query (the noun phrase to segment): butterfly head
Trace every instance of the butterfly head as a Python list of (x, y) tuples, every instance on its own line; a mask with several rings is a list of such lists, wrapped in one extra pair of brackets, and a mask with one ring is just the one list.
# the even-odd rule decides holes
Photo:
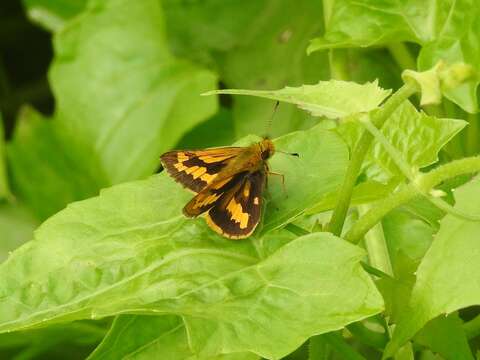
[(275, 151), (275, 147), (273, 143), (270, 139), (266, 138), (259, 143), (262, 160), (266, 160), (271, 157), (274, 153)]

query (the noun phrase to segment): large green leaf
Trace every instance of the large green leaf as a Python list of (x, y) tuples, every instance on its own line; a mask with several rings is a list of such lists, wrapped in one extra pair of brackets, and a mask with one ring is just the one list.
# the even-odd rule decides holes
[(6, 197), (9, 193), (9, 188), (7, 176), (5, 156), (5, 141), (4, 137), (3, 120), (0, 112), (0, 199)]
[(218, 61), (217, 57), (220, 52), (230, 51), (236, 47), (241, 46), (245, 41), (245, 31), (252, 31), (252, 23), (263, 14), (268, 12), (270, 0), (262, 0), (251, 2), (246, 2), (242, 0), (231, 0), (227, 2), (220, 0), (213, 0), (197, 2), (188, 2), (176, 0), (163, 0), (162, 4), (165, 11), (168, 39), (175, 54), (192, 60), (212, 65)]
[[(400, 1), (390, 0), (379, 2), (375, 0), (362, 0), (353, 2), (348, 0), (338, 0), (333, 3), (326, 32), (323, 37), (313, 40), (309, 48), (309, 52), (323, 49), (349, 47), (362, 47), (395, 43), (403, 41), (409, 41), (418, 43), (423, 46), (418, 57), (419, 70), (427, 70), (436, 64), (439, 60), (443, 60), (451, 64), (461, 62), (470, 64), (480, 71), (480, 50), (476, 45), (480, 40), (480, 9), (474, 0), (438, 0), (416, 1)], [(474, 112), (478, 109), (476, 92), (479, 81), (478, 77), (456, 89), (446, 91), (445, 95), (467, 111)]]
[(17, 203), (14, 204), (2, 203), (0, 205), (0, 262), (3, 262), (11, 252), (32, 238), (34, 229), (38, 226), (37, 222), (29, 212), (21, 205)]
[[(382, 301), (369, 277), (364, 273), (359, 263), (364, 254), (360, 249), (324, 233), (317, 233), (294, 240), (268, 256), (277, 236), (284, 239), (283, 231), (236, 242), (219, 237), (206, 226), (203, 219), (187, 220), (181, 214), (181, 207), (191, 196), (164, 173), (145, 180), (128, 183), (103, 191), (99, 197), (69, 205), (66, 209), (44, 223), (35, 233), (35, 240), (18, 249), (0, 268), (0, 327), (2, 331), (25, 329), (71, 320), (102, 317), (127, 312), (180, 314), (185, 318), (193, 351), (215, 354), (248, 351), (271, 357), (278, 357), (292, 351), (311, 335), (340, 328), (346, 324), (382, 310)], [(294, 148), (301, 154), (300, 160), (280, 154), (272, 159), (272, 168), (286, 174), (289, 199), (303, 198), (305, 193), (319, 195), (331, 189), (331, 182), (341, 182), (343, 170), (333, 164), (346, 161), (345, 146), (334, 133), (315, 128), (277, 140), (277, 147)], [(272, 200), (266, 210), (265, 223), (272, 227), (288, 222), (285, 213), (292, 219), (302, 212), (301, 202), (285, 201), (292, 208), (274, 212), (276, 201)], [(288, 180), (292, 161), (310, 161), (297, 168), (301, 174)], [(270, 187), (272, 199), (282, 193), (281, 184), (271, 181)], [(317, 153), (318, 138), (326, 142), (325, 152)], [(314, 156), (329, 160), (310, 162)]]
[(108, 185), (108, 181), (99, 164), (97, 157), (88, 146), (78, 141), (77, 137), (60, 127), (50, 120), (45, 119), (31, 108), (23, 108), (19, 117), (17, 126), (12, 141), (8, 144), (7, 151), (8, 159), (11, 175), (13, 191), (34, 211), (38, 218), (44, 219), (65, 207), (70, 202), (96, 195), (99, 189)]
[[(310, 39), (322, 33), (322, 2), (307, 0), (299, 0), (294, 2), (287, 0), (262, 0), (246, 2), (241, 0), (223, 1), (215, 0), (196, 2), (189, 2), (174, 0), (168, 0), (163, 2), (165, 8), (169, 41), (176, 54), (208, 65), (218, 70), (222, 83), (231, 88), (268, 89), (314, 83), (329, 77), (329, 68), (326, 54), (317, 53), (311, 56), (306, 56), (305, 49)], [(253, 133), (260, 135), (265, 135), (267, 120), (273, 116), (273, 102), (255, 98), (233, 97), (233, 112), (237, 137)], [(311, 117), (289, 105), (282, 105), (275, 114), (274, 125), (268, 130), (269, 136), (277, 136), (294, 130), (305, 129), (315, 124)]]
[(390, 91), (382, 89), (378, 86), (377, 82), (363, 84), (363, 85), (352, 82), (333, 80), (328, 81), (321, 81), (315, 85), (305, 85), (298, 87), (288, 87), (278, 90), (251, 90), (229, 89), (212, 91), (206, 94), (231, 94), (255, 96), (295, 104), (301, 109), (309, 112), (314, 116), (321, 116), (335, 119), (354, 115), (358, 113), (364, 113), (376, 109), (385, 98), (389, 95)]
[[(440, 119), (418, 111), (410, 102), (405, 102), (395, 110), (383, 126), (381, 130), (386, 139), (403, 155), (405, 161), (414, 168), (421, 168), (435, 163), (438, 159), (438, 153), (445, 144), (468, 124), (464, 120), (450, 119)], [(364, 167), (369, 177), (377, 180), (386, 181), (396, 177), (405, 176), (396, 165), (389, 154), (378, 141), (374, 143), (367, 155)], [(365, 129), (357, 121), (350, 121), (341, 125), (338, 130), (352, 149)]]
[(101, 164), (112, 184), (149, 175), (157, 168), (159, 155), (174, 145), (184, 133), (216, 111), (216, 98), (200, 98), (199, 94), (216, 86), (216, 76), (211, 72), (175, 58), (170, 53), (165, 39), (163, 13), (157, 0), (134, 1), (114, 0), (106, 2), (99, 0), (91, 0), (82, 16), (73, 20), (54, 36), (55, 57), (50, 74), (51, 83), (57, 102), (56, 120), (69, 129), (75, 136), (91, 146), (100, 157)]
[[(405, 310), (395, 330), (392, 341), (389, 345), (389, 351), (393, 351), (410, 338), (430, 320), (441, 314), (450, 313), (461, 308), (480, 304), (480, 287), (477, 280), (480, 276), (480, 270), (478, 266), (480, 259), (480, 244), (477, 239), (480, 228), (480, 223), (460, 219), (448, 214), (441, 222), (440, 230), (424, 258), (417, 271), (417, 280), (413, 289), (408, 309)], [(455, 191), (456, 204), (455, 208), (467, 213), (480, 214), (480, 181), (477, 179), (460, 188)]]
[(58, 31), (72, 18), (85, 9), (88, 0), (23, 0), (23, 3), (31, 20), (36, 22), (51, 31)]
[(123, 315), (116, 318), (109, 332), (106, 337), (100, 345), (90, 356), (88, 360), (128, 359), (137, 360), (143, 359), (196, 360), (206, 359), (219, 360), (254, 360), (259, 359), (258, 355), (250, 353), (242, 353), (223, 355), (209, 355), (205, 357), (199, 356), (189, 344), (188, 334), (185, 321), (181, 317), (173, 316), (151, 316)]

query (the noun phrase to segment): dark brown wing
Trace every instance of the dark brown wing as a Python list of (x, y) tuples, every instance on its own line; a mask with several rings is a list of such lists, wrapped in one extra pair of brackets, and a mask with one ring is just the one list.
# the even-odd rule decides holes
[(161, 161), (166, 170), (174, 179), (185, 187), (197, 193), (206, 188), (223, 168), (242, 151), (243, 147), (225, 147), (221, 148), (199, 150), (171, 151), (161, 155)]
[(248, 237), (252, 234), (259, 222), (261, 214), (262, 196), (266, 177), (264, 169), (255, 172), (246, 174), (240, 182), (240, 183), (224, 193), (214, 204), (210, 209), (206, 216), (206, 222), (217, 233), (231, 239), (239, 239)]
[(214, 206), (225, 193), (235, 191), (243, 184), (244, 178), (248, 175), (248, 171), (244, 171), (236, 174), (221, 181), (217, 181), (200, 192), (188, 203), (187, 203), (183, 209), (183, 213), (188, 217), (196, 217), (207, 211)]

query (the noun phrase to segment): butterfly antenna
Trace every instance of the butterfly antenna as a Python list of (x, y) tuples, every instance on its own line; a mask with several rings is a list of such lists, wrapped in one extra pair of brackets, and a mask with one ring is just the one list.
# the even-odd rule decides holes
[(289, 152), (282, 151), (280, 150), (276, 150), (276, 152), (292, 156), (296, 157), (300, 157), (301, 156), (297, 153)]
[(275, 115), (279, 106), (279, 101), (277, 100), (274, 106), (274, 108), (271, 116), (268, 120), (266, 124), (266, 136), (264, 137), (269, 137), (272, 123)]

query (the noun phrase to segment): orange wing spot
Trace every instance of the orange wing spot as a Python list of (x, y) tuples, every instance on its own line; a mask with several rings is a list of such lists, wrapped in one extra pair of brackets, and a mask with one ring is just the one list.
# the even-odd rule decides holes
[(241, 229), (245, 229), (247, 227), (249, 218), (249, 214), (247, 213), (242, 213), (242, 215), (240, 223), (240, 227)]
[(184, 171), (188, 169), (188, 167), (184, 165), (180, 162), (175, 164), (174, 163), (174, 167), (179, 171)]
[(257, 197), (255, 197), (253, 201), (254, 205), (259, 205), (259, 198)]
[(194, 166), (187, 168), (185, 171), (186, 174), (190, 174), (198, 170), (196, 169), (199, 169), (199, 166)]
[(232, 157), (232, 155), (221, 156), (217, 156), (205, 155), (199, 157), (200, 160), (206, 163), (212, 163), (221, 162)]
[(250, 182), (247, 181), (244, 188), (243, 192), (243, 196), (248, 199), (248, 198), (250, 194)]
[(207, 169), (204, 167), (199, 167), (196, 171), (191, 174), (192, 175), (194, 179), (198, 179), (197, 178), (202, 176), (205, 172), (206, 174)]
[(217, 175), (218, 174), (210, 174), (206, 173), (204, 174), (199, 178), (209, 184)]
[(178, 162), (183, 162), (188, 160), (190, 158), (183, 152), (178, 152), (177, 155)]
[(235, 221), (236, 223), (240, 223), (240, 228), (243, 229), (247, 227), (249, 216), (249, 214), (243, 212), (243, 209), (241, 204), (236, 202), (234, 198), (232, 198), (227, 206), (227, 210), (231, 213), (231, 219)]
[(200, 200), (196, 201), (193, 207), (195, 209), (208, 205), (216, 201), (222, 195), (218, 194), (212, 194), (203, 199), (198, 199)]

